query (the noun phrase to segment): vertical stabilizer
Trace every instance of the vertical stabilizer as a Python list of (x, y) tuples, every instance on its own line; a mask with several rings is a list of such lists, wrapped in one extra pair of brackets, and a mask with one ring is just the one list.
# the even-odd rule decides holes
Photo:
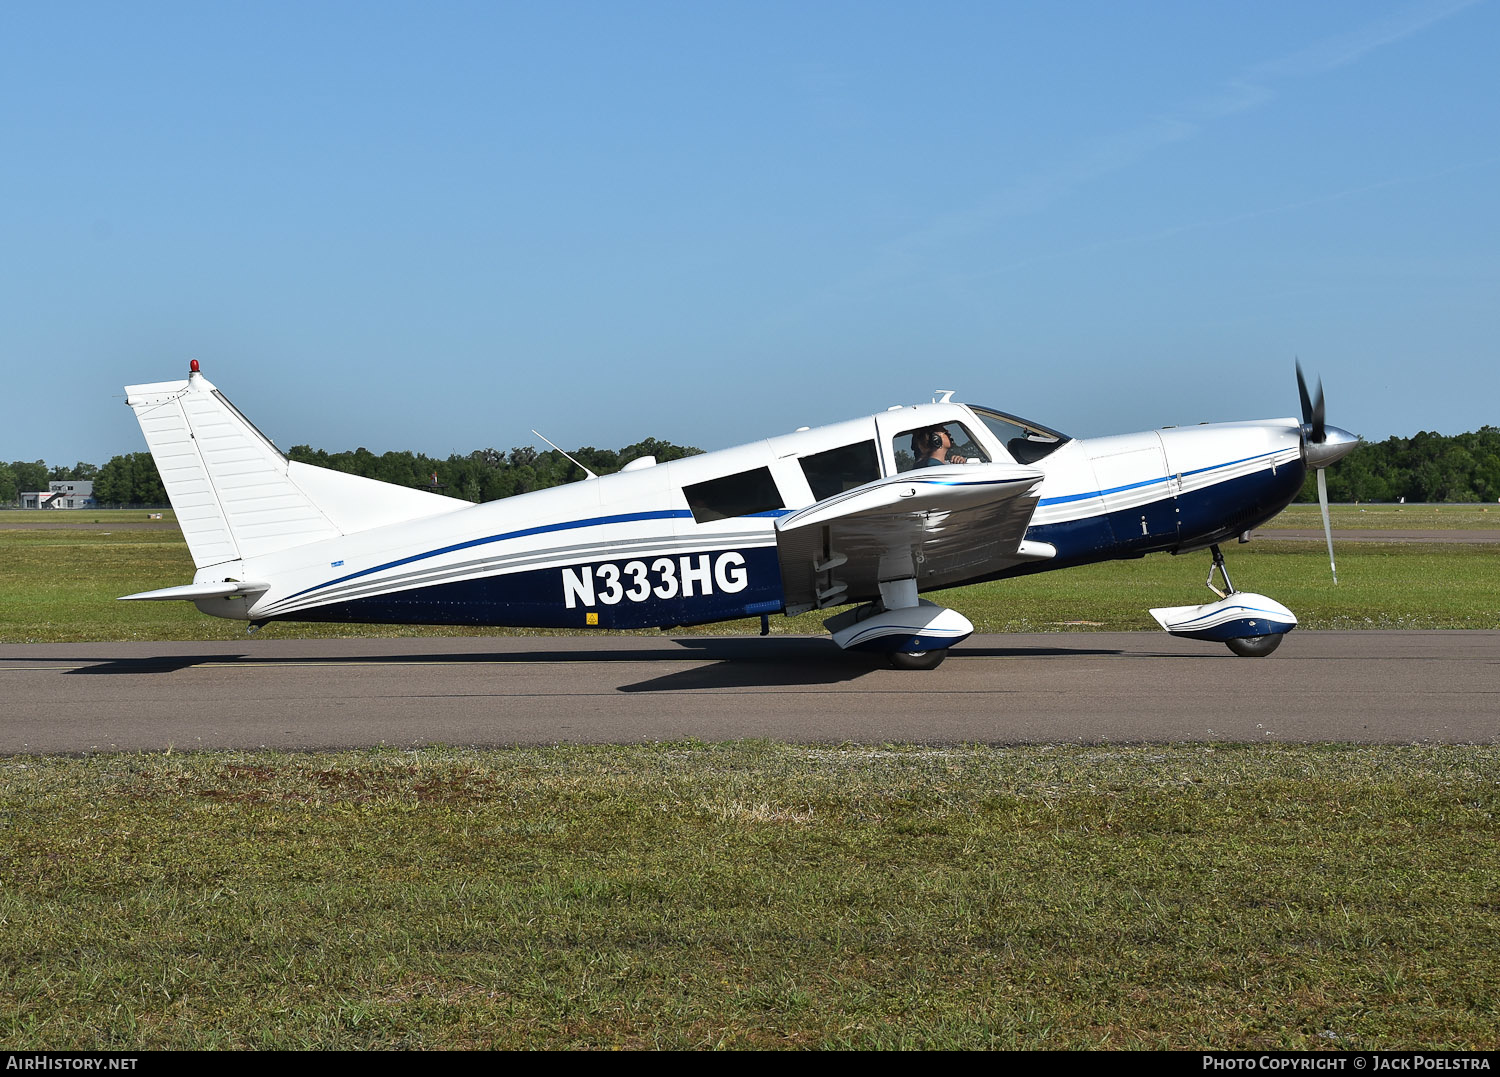
[(199, 372), (195, 360), (189, 380), (127, 386), (127, 403), (137, 416), (197, 569), (250, 558), (388, 523), (443, 513), (467, 506), (468, 502), (291, 462)]

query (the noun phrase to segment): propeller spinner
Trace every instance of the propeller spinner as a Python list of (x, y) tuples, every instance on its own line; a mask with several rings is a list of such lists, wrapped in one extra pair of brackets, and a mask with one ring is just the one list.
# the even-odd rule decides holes
[(1315, 399), (1310, 397), (1300, 361), (1295, 365), (1302, 411), (1303, 455), (1307, 465), (1320, 470), (1346, 456), (1358, 443), (1357, 436), (1343, 429), (1326, 425), (1323, 388), (1320, 378)]

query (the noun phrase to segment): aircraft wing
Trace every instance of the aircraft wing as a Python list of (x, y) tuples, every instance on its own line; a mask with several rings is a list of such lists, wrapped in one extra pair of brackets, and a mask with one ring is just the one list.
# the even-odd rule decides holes
[(1038, 501), (1042, 470), (1011, 464), (979, 464), (930, 467), (884, 478), (833, 496), (781, 518), (777, 523), (778, 549), (787, 613), (876, 598), (881, 582), (914, 576), (921, 591), (954, 584), (1026, 561), (1052, 558), (1057, 551), (1049, 545), (1023, 539)]

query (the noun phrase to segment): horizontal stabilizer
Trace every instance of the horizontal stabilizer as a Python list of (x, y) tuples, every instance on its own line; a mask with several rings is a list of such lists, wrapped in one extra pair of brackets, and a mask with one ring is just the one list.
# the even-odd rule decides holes
[(121, 597), (118, 601), (171, 601), (182, 600), (191, 601), (219, 597), (260, 594), (268, 590), (270, 585), (266, 583), (226, 581), (184, 585), (143, 592)]

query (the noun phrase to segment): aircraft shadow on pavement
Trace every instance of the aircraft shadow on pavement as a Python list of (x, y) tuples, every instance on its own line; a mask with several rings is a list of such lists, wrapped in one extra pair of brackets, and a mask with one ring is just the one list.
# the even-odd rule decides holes
[[(634, 664), (680, 663), (685, 660), (707, 663), (618, 687), (621, 692), (681, 691), (830, 684), (848, 682), (885, 667), (879, 656), (839, 651), (830, 639), (814, 637), (681, 637), (673, 640), (675, 648), (658, 647), (342, 655), (324, 654), (269, 656), (263, 653), (225, 653), (103, 658), (65, 671), (69, 675), (125, 676), (174, 673), (201, 665), (270, 665), (278, 667), (387, 665), (395, 662), (422, 665), (490, 665), (559, 663)], [(966, 647), (955, 650), (953, 658), (1056, 658), (1127, 655), (1122, 649), (1072, 646)], [(1151, 651), (1139, 657), (1168, 657)], [(68, 664), (92, 660), (69, 657)]]
[(265, 653), (232, 653), (56, 659), (77, 667), (63, 671), (69, 675), (118, 676), (168, 674), (200, 666), (273, 666), (282, 668), (403, 664), (464, 666), (561, 663), (618, 664), (658, 664), (688, 661), (716, 663), (626, 686), (621, 691), (648, 691), (653, 684), (675, 678), (676, 688), (837, 683), (868, 673), (877, 665), (868, 657), (839, 651), (830, 640), (814, 638), (771, 638), (690, 637), (674, 640), (678, 647), (647, 647), (419, 653), (269, 655)]
[[(757, 638), (687, 637), (675, 640), (691, 658), (712, 662), (619, 687), (619, 691), (627, 693), (667, 692), (764, 687), (831, 685), (854, 680), (879, 668), (878, 658), (842, 651), (827, 638)], [(684, 654), (674, 656), (680, 661)]]
[[(92, 662), (96, 663), (62, 671), (67, 675), (127, 675), (173, 673), (205, 663), (218, 662), (232, 662), (245, 656), (217, 654), (172, 655), (137, 658), (109, 658), (96, 660), (72, 658), (57, 660), (71, 662)], [(43, 661), (38, 658), (31, 661)]]
[[(685, 648), (698, 651), (701, 657), (718, 659), (717, 664), (694, 667), (618, 688), (622, 692), (688, 691), (741, 688), (831, 685), (850, 681), (888, 667), (882, 655), (839, 651), (829, 638), (768, 640), (699, 637), (675, 640)], [(954, 651), (954, 657), (1023, 657), (1116, 656), (1126, 653), (1118, 649), (1043, 647), (963, 647)], [(916, 679), (911, 687), (934, 683), (922, 677), (942, 678), (940, 671), (930, 674), (915, 672), (902, 674)]]

